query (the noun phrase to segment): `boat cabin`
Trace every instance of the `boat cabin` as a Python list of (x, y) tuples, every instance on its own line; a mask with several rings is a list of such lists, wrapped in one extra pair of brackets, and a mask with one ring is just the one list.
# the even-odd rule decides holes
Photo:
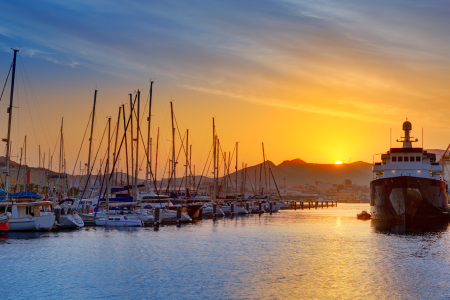
[(0, 213), (7, 212), (12, 212), (12, 218), (29, 218), (38, 217), (46, 214), (52, 211), (51, 210), (52, 202), (48, 201), (24, 202), (18, 202), (2, 201), (0, 204)]
[(412, 142), (417, 142), (417, 139), (413, 140), (409, 133), (412, 128), (411, 122), (407, 121), (403, 125), (403, 129), (405, 132), (405, 137), (397, 142), (403, 142), (403, 148), (392, 148), (386, 153), (381, 154), (381, 162), (374, 162), (372, 170), (376, 179), (403, 176), (411, 176), (425, 178), (429, 178), (441, 180), (442, 178), (442, 165), (440, 162), (436, 162), (436, 155), (433, 153), (429, 153), (421, 148), (412, 148)]

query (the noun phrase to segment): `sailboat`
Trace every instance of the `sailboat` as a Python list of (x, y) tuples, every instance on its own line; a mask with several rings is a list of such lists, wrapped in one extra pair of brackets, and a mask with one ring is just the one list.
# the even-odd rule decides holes
[[(106, 199), (106, 215), (103, 217), (95, 218), (95, 224), (98, 226), (124, 227), (143, 227), (143, 221), (139, 219), (130, 218), (125, 215), (116, 215), (118, 214), (111, 215), (109, 208), (110, 187), (109, 182), (110, 182), (109, 165), (110, 153), (111, 131), (111, 119), (109, 116), (108, 121), (108, 147), (107, 154), (106, 171), (105, 175), (106, 179), (106, 193), (105, 191)], [(140, 97), (140, 93), (138, 90), (138, 107), (139, 105)], [(134, 188), (137, 190), (137, 187)], [(97, 207), (98, 210), (98, 204)]]
[[(6, 142), (6, 153), (5, 196), (5, 200), (0, 202), (0, 211), (5, 212), (0, 215), (0, 220), (8, 219), (9, 227), (9, 231), (29, 231), (50, 230), (53, 226), (55, 221), (55, 217), (53, 213), (51, 213), (50, 207), (52, 203), (49, 201), (45, 201), (39, 200), (43, 197), (31, 192), (12, 194), (10, 192), (10, 155), (11, 133), (11, 128), (14, 92), (14, 85), (17, 53), (19, 50), (13, 49), (14, 55), (12, 66), (10, 101), (9, 106), (7, 111), (8, 115), (8, 121), (7, 138), (2, 140)], [(7, 228), (6, 223), (4, 228)]]

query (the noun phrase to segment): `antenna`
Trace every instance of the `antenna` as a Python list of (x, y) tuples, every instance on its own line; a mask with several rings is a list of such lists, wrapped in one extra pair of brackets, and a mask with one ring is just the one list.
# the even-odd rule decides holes
[(422, 128), (422, 149), (423, 147), (423, 126)]

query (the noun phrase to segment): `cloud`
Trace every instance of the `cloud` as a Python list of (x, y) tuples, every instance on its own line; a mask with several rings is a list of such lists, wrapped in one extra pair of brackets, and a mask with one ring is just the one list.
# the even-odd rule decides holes
[(182, 2), (178, 1), (73, 1), (66, 3), (47, 1), (43, 3), (20, 0), (5, 4), (0, 16), (4, 23), (0, 32), (20, 41), (31, 43), (28, 54), (68, 67), (91, 70), (110, 75), (113, 81), (127, 78), (131, 80), (156, 75), (187, 90), (195, 90), (267, 106), (275, 106), (374, 122), (386, 122), (394, 115), (413, 114), (424, 100), (431, 105), (423, 110), (429, 112), (449, 95), (445, 85), (450, 78), (447, 55), (450, 39), (447, 35), (449, 5), (444, 1), (389, 1), (363, 2), (355, 0), (334, 1), (330, 0), (230, 1), (215, 2), (209, 1)]

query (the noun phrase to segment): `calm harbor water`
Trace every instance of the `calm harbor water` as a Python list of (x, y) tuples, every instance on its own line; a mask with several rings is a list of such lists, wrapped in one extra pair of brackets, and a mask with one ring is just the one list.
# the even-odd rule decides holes
[(108, 229), (97, 227), (89, 227), (73, 231), (34, 233), (10, 233), (0, 236), (0, 268), (2, 276), (0, 294), (0, 299), (31, 299), (35, 298), (56, 299), (213, 299), (271, 299), (300, 298), (329, 299), (333, 298), (350, 299), (360, 298), (379, 299), (445, 299), (450, 297), (450, 234), (448, 226), (408, 229), (378, 225), (372, 221), (357, 220), (355, 215), (363, 209), (369, 209), (367, 204), (339, 204), (338, 208), (287, 211), (259, 216), (255, 215), (215, 221), (207, 220), (180, 227), (165, 226), (156, 231), (151, 228), (125, 229)]

